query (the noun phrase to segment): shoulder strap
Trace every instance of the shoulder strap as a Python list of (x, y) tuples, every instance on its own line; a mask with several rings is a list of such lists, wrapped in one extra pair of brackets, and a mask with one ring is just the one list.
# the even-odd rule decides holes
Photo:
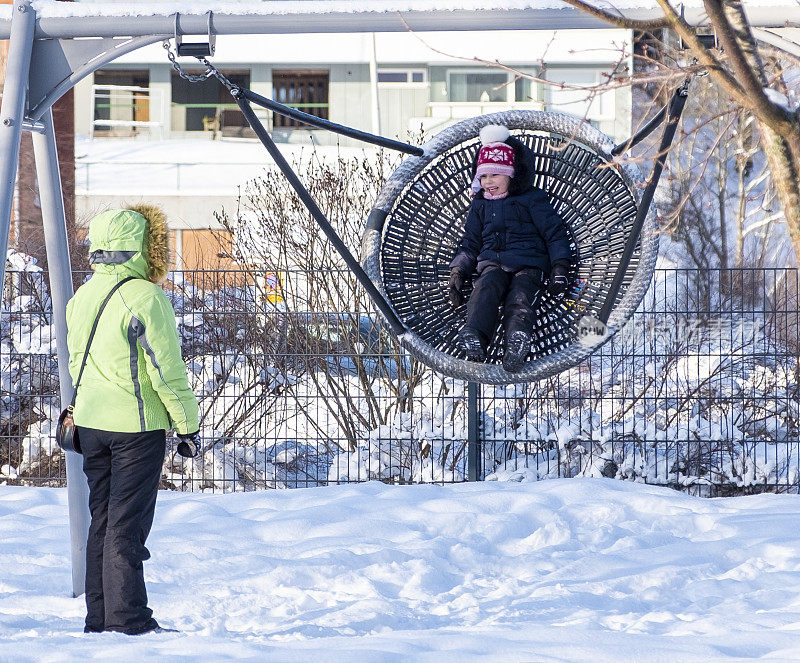
[(74, 388), (72, 401), (70, 407), (74, 407), (76, 401), (77, 391), (86, 364), (90, 349), (98, 324), (100, 318), (107, 304), (115, 292), (123, 285), (127, 282), (132, 280), (136, 277), (129, 276), (115, 284), (103, 301), (99, 309), (90, 332), (79, 373)]

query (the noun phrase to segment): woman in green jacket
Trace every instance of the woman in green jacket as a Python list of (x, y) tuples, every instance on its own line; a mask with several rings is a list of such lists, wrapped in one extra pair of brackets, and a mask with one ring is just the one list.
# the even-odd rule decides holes
[(153, 520), (158, 485), (164, 458), (167, 430), (174, 429), (182, 441), (178, 452), (192, 457), (198, 450), (198, 403), (188, 384), (186, 367), (181, 355), (174, 310), (159, 284), (166, 276), (168, 269), (168, 239), (165, 215), (155, 206), (141, 205), (126, 209), (106, 211), (93, 218), (89, 226), (90, 260), (95, 274), (76, 293), (66, 306), (71, 378), (77, 380), (88, 340), (102, 303), (117, 282), (133, 277), (114, 292), (100, 316), (77, 392), (74, 413), (83, 455), (83, 467), (89, 483), (91, 522), (87, 543), (85, 632), (116, 631), (132, 635), (161, 629), (148, 608), (142, 562), (150, 557), (144, 545)]

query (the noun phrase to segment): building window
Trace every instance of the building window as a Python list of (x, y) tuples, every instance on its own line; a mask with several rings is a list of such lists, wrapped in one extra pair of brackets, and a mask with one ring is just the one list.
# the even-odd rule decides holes
[(536, 88), (537, 86), (532, 79), (519, 76), (514, 83), (514, 93), (516, 102), (527, 103), (532, 102), (537, 100)]
[(564, 85), (563, 89), (557, 86), (548, 85), (548, 109), (562, 111), (596, 120), (603, 119), (613, 110), (613, 91), (595, 92), (592, 88), (602, 83), (602, 71), (593, 69), (564, 69), (560, 70), (551, 68), (547, 73), (548, 80)]
[[(194, 84), (173, 73), (172, 84), (173, 119), (175, 119), (176, 109), (180, 110), (181, 121), (173, 129), (188, 131), (207, 131), (212, 128), (225, 134), (235, 136), (244, 135), (247, 123), (237, 105), (226, 88), (214, 77)], [(235, 85), (250, 87), (250, 72), (223, 70), (224, 75)]]
[[(328, 70), (273, 70), (272, 74), (273, 90), (273, 99), (280, 103), (323, 119), (329, 119), (328, 110), (329, 74)], [(277, 128), (298, 128), (307, 126), (301, 122), (273, 113), (273, 126)]]
[(502, 72), (477, 71), (473, 72), (449, 71), (448, 76), (448, 97), (450, 102), (509, 102), (509, 74)]
[(384, 85), (424, 85), (427, 81), (426, 71), (423, 69), (378, 69), (377, 74), (377, 83)]
[[(126, 135), (136, 132), (138, 124), (151, 121), (151, 111), (149, 89), (149, 72), (145, 70), (111, 70), (99, 70), (94, 73), (93, 100), (93, 135), (107, 135), (111, 133)], [(101, 120), (109, 120), (109, 124), (103, 124)]]

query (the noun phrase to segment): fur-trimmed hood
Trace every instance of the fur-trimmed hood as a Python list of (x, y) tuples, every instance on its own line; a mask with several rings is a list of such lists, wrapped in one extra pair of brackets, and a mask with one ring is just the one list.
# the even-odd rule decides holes
[(161, 209), (154, 205), (140, 204), (123, 209), (109, 210), (98, 215), (91, 220), (89, 228), (90, 252), (90, 263), (96, 272), (144, 278), (154, 283), (160, 283), (166, 278), (169, 268), (169, 238), (166, 217)]

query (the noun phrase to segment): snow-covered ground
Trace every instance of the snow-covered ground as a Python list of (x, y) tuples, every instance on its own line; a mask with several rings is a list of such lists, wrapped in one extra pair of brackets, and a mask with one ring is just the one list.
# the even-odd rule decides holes
[(530, 483), (388, 486), (377, 482), (321, 488), (222, 495), (161, 493), (149, 546), (154, 556), (146, 565), (151, 604), (162, 623), (183, 633), (139, 636), (82, 633), (83, 601), (70, 598), (66, 491), (0, 486), (0, 662), (116, 661), (272, 661), (379, 662), (436, 661), (561, 662), (634, 661), (639, 662), (800, 661), (800, 496), (770, 495), (708, 500), (646, 485), (599, 479), (573, 479)]

